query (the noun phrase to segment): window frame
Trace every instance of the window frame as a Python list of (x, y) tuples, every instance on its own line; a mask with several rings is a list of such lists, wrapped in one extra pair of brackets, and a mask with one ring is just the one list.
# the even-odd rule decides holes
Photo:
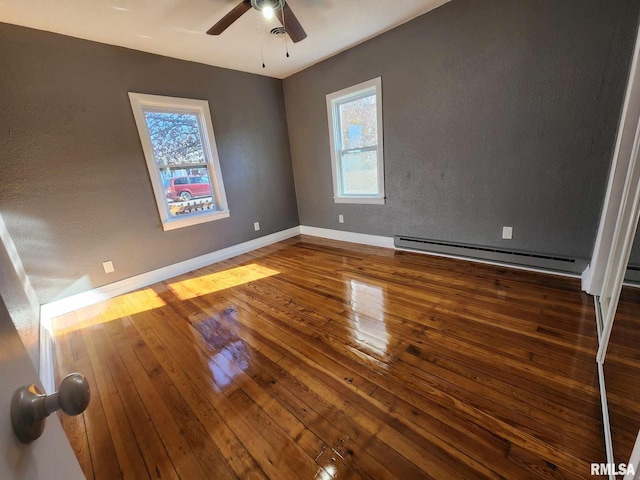
[[(129, 97), (133, 113), (144, 154), (163, 230), (167, 231), (226, 218), (230, 216), (213, 128), (208, 101), (202, 100), (153, 95), (129, 92)], [(187, 168), (207, 168), (213, 196), (218, 210), (190, 214), (182, 218), (172, 218), (167, 204), (165, 190), (160, 173), (160, 169), (155, 160), (150, 137), (144, 113), (146, 111), (154, 111), (170, 113), (187, 113), (196, 115), (205, 159), (205, 164), (189, 164)]]
[[(384, 205), (386, 200), (385, 189), (383, 147), (382, 85), (381, 86), (381, 76), (326, 95), (333, 184), (334, 190), (334, 203), (373, 204)], [(377, 132), (377, 147), (366, 147), (350, 149), (341, 149), (342, 139), (342, 133), (340, 129), (340, 117), (338, 109), (340, 105), (371, 95), (373, 92), (376, 96)], [(342, 171), (340, 167), (341, 153), (349, 151), (371, 151), (375, 150), (377, 155), (377, 167), (378, 193), (374, 195), (362, 194), (344, 194), (341, 187), (342, 183)]]

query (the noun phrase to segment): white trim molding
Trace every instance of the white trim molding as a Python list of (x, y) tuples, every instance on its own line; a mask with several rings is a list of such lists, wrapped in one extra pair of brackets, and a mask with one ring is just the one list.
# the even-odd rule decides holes
[[(129, 99), (146, 161), (163, 229), (167, 231), (225, 218), (230, 216), (208, 102), (203, 100), (169, 97), (129, 92)], [(150, 131), (145, 117), (145, 113), (174, 114), (189, 114), (196, 117), (198, 132), (200, 136), (203, 159), (201, 163), (194, 164), (188, 163), (172, 165), (166, 164), (159, 164), (155, 155)], [(207, 210), (175, 216), (171, 212), (161, 172), (164, 168), (169, 169), (177, 168), (181, 170), (195, 169), (199, 171), (206, 170), (212, 197), (216, 210)], [(188, 174), (189, 179), (194, 175)], [(191, 196), (187, 186), (187, 192)]]
[(242, 243), (145, 273), (87, 291), (45, 304), (40, 307), (41, 334), (40, 349), (40, 379), (46, 392), (51, 393), (55, 392), (54, 357), (55, 338), (53, 334), (53, 318), (144, 287), (245, 253), (300, 235), (300, 226), (291, 228)]
[(39, 377), (45, 393), (52, 394), (56, 392), (55, 377), (55, 367), (54, 354), (55, 342), (52, 328), (51, 319), (48, 319), (46, 323), (41, 321), (40, 329), (39, 348)]
[(301, 225), (278, 232), (158, 269), (103, 286), (40, 306), (41, 328), (41, 360), (40, 377), (46, 392), (55, 392), (54, 377), (54, 358), (53, 354), (55, 343), (53, 332), (52, 318), (56, 317), (147, 286), (257, 249), (300, 235), (305, 235), (340, 241), (429, 255), (444, 257), (549, 274), (574, 277), (578, 275), (567, 274), (539, 269), (456, 256), (405, 249), (395, 247), (393, 237), (381, 236)]
[[(640, 471), (640, 432), (639, 430), (631, 455), (629, 461), (627, 465), (634, 465), (634, 471), (636, 472)], [(624, 480), (634, 480), (635, 475), (630, 472), (625, 475)]]
[(334, 197), (334, 203), (353, 204), (362, 204), (385, 205), (385, 197), (366, 197), (362, 196), (356, 197), (349, 197), (345, 196), (341, 197)]
[[(605, 448), (607, 457), (607, 463), (614, 464), (614, 457), (609, 414), (604, 371), (602, 363), (597, 363), (598, 374), (600, 390), (601, 404), (603, 420), (603, 432), (605, 444)], [(616, 476), (612, 473), (608, 476), (610, 480), (616, 480)]]
[(386, 248), (394, 248), (394, 241), (393, 237), (388, 237), (344, 231), (307, 226), (300, 226), (300, 234), (305, 235), (314, 236), (329, 239), (353, 243), (357, 243), (361, 244)]
[[(330, 150), (335, 203), (370, 204), (384, 205), (385, 199), (384, 161), (382, 99), (382, 77), (378, 77), (326, 95)], [(376, 118), (377, 140), (376, 145), (366, 146), (350, 146), (346, 149), (343, 143), (343, 130), (341, 125), (340, 106), (352, 102), (375, 95), (376, 109)], [(346, 153), (362, 153), (365, 152), (376, 152), (377, 193), (373, 194), (350, 194), (344, 191), (345, 187), (343, 175), (342, 155)]]
[(307, 226), (300, 226), (300, 234), (335, 240), (394, 249), (393, 250), (453, 259), (485, 264), (551, 275), (573, 278), (580, 278), (579, 274), (547, 270), (540, 268), (530, 267), (487, 260), (447, 254), (402, 248), (395, 246), (393, 237), (380, 236), (330, 229)]
[(601, 295), (607, 266), (625, 185), (630, 165), (638, 126), (640, 119), (640, 42), (637, 36), (635, 45), (635, 49), (625, 96), (608, 182), (606, 193), (590, 266), (585, 270), (583, 278), (583, 290), (592, 295)]
[(161, 268), (87, 291), (45, 304), (41, 306), (41, 319), (45, 321), (55, 317), (135, 290), (189, 272), (281, 241), (300, 234), (300, 227), (297, 226), (252, 240)]

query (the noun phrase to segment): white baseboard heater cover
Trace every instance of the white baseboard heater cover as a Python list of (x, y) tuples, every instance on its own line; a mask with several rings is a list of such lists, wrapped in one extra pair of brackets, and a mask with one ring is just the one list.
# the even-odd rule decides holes
[(587, 259), (571, 258), (561, 256), (492, 247), (481, 246), (436, 240), (400, 235), (395, 235), (393, 244), (398, 248), (402, 248), (476, 259), (488, 260), (501, 263), (526, 266), (563, 272), (568, 272), (580, 274), (586, 267), (588, 263)]

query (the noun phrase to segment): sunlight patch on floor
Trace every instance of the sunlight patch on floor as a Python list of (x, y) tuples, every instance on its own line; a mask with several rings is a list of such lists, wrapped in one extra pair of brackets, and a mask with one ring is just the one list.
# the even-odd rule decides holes
[(181, 300), (186, 300), (237, 286), (279, 274), (281, 272), (253, 263), (255, 264), (245, 265), (214, 273), (198, 277), (169, 284), (169, 288), (176, 297)]
[(81, 312), (72, 312), (68, 314), (52, 319), (55, 336), (64, 335), (74, 331), (109, 322), (124, 317), (166, 306), (166, 304), (152, 288), (146, 288), (116, 297), (85, 308)]

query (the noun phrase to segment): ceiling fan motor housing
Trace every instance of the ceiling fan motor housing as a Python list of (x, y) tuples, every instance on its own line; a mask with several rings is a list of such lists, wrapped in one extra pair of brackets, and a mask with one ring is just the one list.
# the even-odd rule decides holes
[(271, 7), (275, 11), (282, 9), (285, 3), (285, 0), (251, 0), (252, 7), (260, 11), (261, 11), (266, 7)]

